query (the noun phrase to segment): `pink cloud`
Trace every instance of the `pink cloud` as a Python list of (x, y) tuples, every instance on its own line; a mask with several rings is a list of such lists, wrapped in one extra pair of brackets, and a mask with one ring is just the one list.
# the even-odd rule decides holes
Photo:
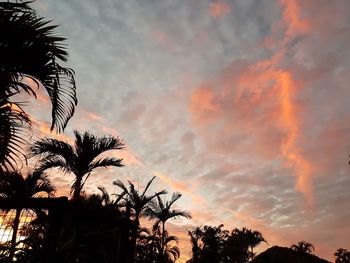
[(208, 10), (209, 15), (214, 18), (216, 18), (229, 14), (231, 11), (231, 6), (227, 3), (223, 1), (216, 1), (211, 3), (210, 4)]
[(185, 195), (190, 197), (197, 205), (203, 205), (205, 204), (205, 200), (200, 196), (196, 194), (186, 185), (178, 182), (168, 176), (165, 175), (157, 171), (154, 171), (153, 174), (155, 176), (158, 178), (167, 185), (169, 186), (176, 191), (178, 191), (181, 193), (185, 194)]

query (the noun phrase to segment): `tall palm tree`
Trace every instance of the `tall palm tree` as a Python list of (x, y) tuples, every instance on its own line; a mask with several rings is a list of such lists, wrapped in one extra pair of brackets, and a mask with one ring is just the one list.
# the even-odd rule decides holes
[(11, 99), (17, 94), (23, 92), (36, 97), (36, 89), (43, 87), (48, 93), (52, 106), (52, 120), (51, 129), (57, 128), (61, 132), (73, 114), (77, 103), (75, 82), (73, 70), (61, 66), (57, 61), (67, 62), (68, 54), (64, 45), (64, 38), (55, 35), (56, 26), (36, 15), (35, 11), (28, 6), (27, 2), (21, 1), (11, 2), (0, 2), (0, 55), (1, 59), (0, 66), (0, 160), (1, 170), (15, 170), (14, 162), (18, 161), (22, 152), (21, 142), (24, 142), (18, 132), (26, 130), (30, 127), (30, 120), (21, 107), (21, 103), (15, 102)]
[(312, 253), (315, 249), (314, 245), (311, 243), (304, 241), (299, 241), (298, 244), (294, 244), (291, 246), (291, 250), (292, 249), (300, 254), (312, 254)]
[[(0, 172), (0, 198), (10, 198), (15, 200), (19, 200), (33, 197), (52, 196), (55, 190), (54, 186), (50, 182), (48, 178), (45, 174), (40, 171), (35, 171), (35, 172), (28, 174), (25, 178), (21, 173), (17, 172)], [(11, 261), (14, 256), (16, 251), (17, 239), (17, 235), (20, 222), (21, 208), (16, 209), (15, 217), (13, 223), (13, 228), (11, 242), (10, 252), (9, 257)]]
[(161, 229), (162, 237), (161, 248), (162, 252), (164, 250), (165, 242), (165, 224), (168, 220), (173, 219), (180, 217), (191, 218), (191, 214), (189, 212), (176, 209), (171, 209), (173, 205), (182, 195), (179, 193), (173, 193), (172, 197), (170, 201), (163, 202), (160, 196), (157, 196), (157, 202), (151, 201), (150, 206), (145, 212), (145, 216), (146, 215), (152, 219), (156, 220), (154, 227), (154, 228), (158, 228), (161, 223)]
[(131, 245), (132, 243), (131, 253), (135, 259), (135, 250), (138, 230), (140, 226), (140, 217), (144, 216), (146, 211), (149, 207), (148, 205), (154, 198), (167, 193), (168, 192), (164, 190), (155, 193), (151, 195), (146, 195), (147, 191), (156, 177), (153, 177), (146, 185), (145, 189), (140, 193), (135, 189), (135, 185), (129, 181), (129, 188), (123, 182), (119, 180), (113, 181), (113, 184), (119, 187), (123, 191), (122, 194), (124, 196), (121, 205), (125, 206), (129, 206), (132, 210), (134, 214), (134, 224)]
[(40, 156), (40, 166), (36, 169), (44, 171), (51, 168), (57, 168), (61, 170), (65, 173), (69, 173), (75, 176), (74, 182), (71, 188), (71, 192), (74, 200), (78, 199), (81, 191), (84, 185), (91, 174), (96, 168), (109, 166), (122, 167), (122, 159), (111, 157), (103, 157), (102, 154), (111, 150), (121, 150), (125, 148), (124, 144), (119, 137), (108, 136), (98, 137), (88, 132), (80, 133), (74, 130), (75, 140), (74, 146), (64, 141), (47, 138), (34, 142), (30, 149), (30, 157)]

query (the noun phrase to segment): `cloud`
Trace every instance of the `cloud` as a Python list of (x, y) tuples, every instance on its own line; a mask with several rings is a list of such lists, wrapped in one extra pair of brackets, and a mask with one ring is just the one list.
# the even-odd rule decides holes
[(210, 4), (208, 10), (209, 15), (214, 18), (218, 18), (218, 17), (226, 15), (230, 13), (231, 11), (231, 7), (228, 3), (221, 1), (215, 1), (211, 3)]
[(167, 185), (169, 186), (176, 191), (177, 191), (191, 198), (194, 203), (201, 206), (205, 204), (205, 202), (203, 198), (195, 194), (189, 187), (182, 183), (177, 182), (169, 177), (157, 171), (154, 171), (153, 174), (155, 176), (158, 178)]
[[(254, 138), (252, 131), (258, 127), (268, 127), (267, 138), (273, 134), (273, 130), (280, 131), (279, 136), (269, 140), (275, 140), (276, 147), (280, 148), (280, 152), (295, 171), (297, 178), (296, 189), (305, 195), (309, 203), (313, 204), (312, 169), (312, 163), (306, 159), (298, 142), (302, 136), (300, 129), (300, 116), (295, 100), (299, 88), (293, 78), (293, 73), (282, 67), (282, 61), (290, 48), (290, 43), (296, 38), (305, 33), (306, 27), (304, 22), (300, 20), (299, 7), (295, 1), (282, 1), (283, 14), (282, 18), (287, 28), (282, 38), (280, 48), (276, 50), (270, 58), (236, 69), (239, 64), (234, 64), (226, 71), (234, 74), (224, 73), (216, 80), (211, 88), (198, 87), (193, 93), (190, 103), (190, 110), (195, 120), (214, 123), (230, 133), (237, 134), (235, 141), (242, 140), (242, 136), (248, 145), (254, 143), (253, 148), (257, 146), (257, 140), (260, 148), (267, 149), (272, 146), (265, 143), (269, 141), (258, 133)], [(238, 127), (242, 130), (238, 134), (233, 129)], [(240, 112), (237, 115), (231, 112)], [(235, 124), (230, 126), (229, 121)], [(226, 147), (222, 144), (221, 148)], [(241, 66), (245, 66), (243, 62)]]

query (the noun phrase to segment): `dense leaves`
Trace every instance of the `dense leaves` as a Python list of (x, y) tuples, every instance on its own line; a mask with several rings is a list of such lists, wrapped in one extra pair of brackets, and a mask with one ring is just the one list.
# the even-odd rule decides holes
[(16, 3), (8, 2), (0, 2), (0, 54), (1, 60), (0, 69), (0, 162), (2, 170), (15, 170), (16, 163), (20, 162), (24, 138), (22, 133), (28, 131), (30, 124), (30, 119), (22, 108), (20, 102), (15, 102), (13, 97), (21, 92), (36, 97), (37, 89), (44, 88), (48, 93), (52, 106), (52, 122), (51, 129), (57, 128), (59, 132), (64, 129), (68, 121), (73, 115), (77, 103), (75, 82), (73, 70), (61, 66), (56, 60), (66, 61), (68, 54), (64, 45), (64, 38), (55, 35), (56, 26), (40, 17), (28, 6), (26, 2), (16, 1)]
[(37, 170), (42, 171), (53, 168), (57, 168), (61, 170), (65, 173), (74, 173), (75, 179), (71, 189), (73, 193), (73, 199), (77, 199), (85, 183), (91, 174), (96, 168), (112, 166), (119, 167), (123, 166), (122, 159), (118, 158), (100, 156), (104, 153), (111, 150), (124, 150), (124, 144), (120, 138), (109, 136), (98, 137), (88, 132), (80, 133), (78, 131), (74, 131), (75, 139), (74, 146), (64, 141), (55, 139), (47, 138), (34, 142), (30, 149), (31, 153), (30, 156), (33, 157), (40, 156), (40, 164)]
[(245, 228), (232, 230), (231, 233), (227, 230), (223, 230), (223, 225), (219, 225), (218, 227), (210, 226), (198, 227), (192, 231), (189, 231), (189, 234), (192, 246), (192, 258), (187, 262), (192, 263), (205, 263), (209, 262), (228, 263), (245, 263), (254, 258), (253, 248), (257, 246), (262, 242), (266, 242), (261, 233), (257, 231), (255, 231)]
[[(25, 177), (19, 172), (0, 172), (0, 198), (7, 198), (17, 200), (22, 200), (27, 198), (45, 196), (52, 196), (55, 190), (54, 186), (50, 182), (47, 176), (41, 172), (37, 171), (29, 174)], [(12, 230), (12, 236), (10, 244), (8, 256), (11, 261), (16, 253), (17, 248), (18, 244), (17, 236), (20, 222), (20, 218), (22, 209), (17, 208), (15, 214), (15, 218), (13, 219)]]
[(334, 255), (336, 258), (335, 263), (350, 263), (350, 251), (347, 251), (349, 250), (343, 248), (339, 248), (334, 254)]

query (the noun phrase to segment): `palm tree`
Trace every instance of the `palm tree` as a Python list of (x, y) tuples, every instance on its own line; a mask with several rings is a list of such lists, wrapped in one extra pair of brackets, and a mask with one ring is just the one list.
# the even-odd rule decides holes
[(249, 254), (250, 259), (253, 259), (255, 255), (253, 249), (257, 246), (262, 242), (265, 242), (267, 245), (267, 242), (262, 235), (262, 233), (258, 231), (254, 231), (250, 229), (243, 227), (242, 230), (238, 229), (237, 228), (232, 231), (232, 235), (235, 236), (237, 236), (239, 240), (245, 244), (243, 245), (245, 245), (250, 248), (250, 249), (251, 250)]
[(122, 159), (118, 159), (113, 157), (101, 157), (102, 154), (111, 150), (121, 150), (125, 148), (123, 143), (119, 137), (108, 136), (98, 137), (88, 132), (82, 134), (77, 131), (74, 131), (75, 139), (74, 147), (66, 142), (60, 140), (47, 138), (36, 141), (30, 148), (31, 152), (30, 157), (41, 156), (39, 167), (36, 169), (44, 171), (51, 168), (57, 168), (61, 170), (65, 173), (70, 173), (74, 174), (75, 178), (74, 182), (71, 188), (71, 194), (73, 191), (73, 200), (77, 200), (84, 185), (91, 174), (96, 168), (109, 166), (122, 167)]
[[(55, 189), (51, 183), (46, 175), (40, 171), (36, 171), (29, 174), (25, 178), (20, 172), (0, 172), (0, 198), (10, 198), (16, 200), (20, 200), (33, 197), (40, 197), (44, 195), (53, 196)], [(21, 208), (16, 209), (15, 217), (13, 223), (13, 228), (9, 258), (11, 261), (15, 254), (16, 249), (17, 235), (20, 222)]]
[(304, 241), (299, 241), (298, 244), (294, 244), (291, 246), (291, 250), (292, 249), (300, 254), (312, 254), (312, 253), (315, 249), (315, 248), (312, 243), (311, 243)]
[(193, 263), (203, 262), (222, 262), (223, 258), (223, 249), (229, 233), (227, 230), (222, 229), (224, 225), (220, 224), (218, 227), (205, 225), (204, 227), (197, 227), (193, 230), (188, 232), (191, 238), (192, 250), (192, 259), (187, 262)]
[(193, 231), (188, 231), (188, 235), (190, 236), (190, 240), (192, 247), (192, 257), (190, 261), (188, 262), (194, 263), (198, 263), (199, 258), (200, 250), (199, 244), (198, 244), (200, 236), (198, 233), (200, 233), (200, 228), (198, 227)]
[(350, 263), (350, 251), (346, 250), (348, 249), (339, 248), (334, 254), (334, 255), (336, 258), (335, 263)]
[(138, 250), (139, 254), (136, 262), (155, 262), (174, 263), (180, 256), (180, 249), (176, 246), (171, 245), (174, 241), (178, 245), (178, 238), (175, 236), (169, 235), (167, 231), (161, 232), (159, 227), (157, 227), (152, 229), (152, 233), (149, 229), (145, 228), (140, 229), (139, 233), (139, 237)]
[(136, 190), (134, 184), (129, 181), (129, 187), (126, 186), (122, 181), (118, 180), (114, 181), (113, 184), (119, 187), (123, 191), (121, 195), (117, 195), (119, 196), (123, 195), (123, 202), (120, 204), (123, 206), (129, 206), (134, 213), (134, 224), (131, 245), (132, 243), (131, 253), (135, 259), (135, 250), (137, 238), (137, 234), (140, 224), (140, 217), (145, 216), (145, 212), (149, 207), (148, 205), (154, 198), (167, 193), (168, 192), (164, 190), (155, 193), (151, 195), (146, 195), (147, 191), (152, 183), (156, 177), (153, 177), (146, 185), (145, 189), (143, 190), (141, 194)]
[(171, 209), (173, 204), (182, 196), (180, 193), (173, 193), (171, 200), (164, 203), (160, 197), (161, 196), (157, 196), (157, 202), (151, 201), (150, 206), (145, 212), (145, 216), (146, 215), (152, 219), (156, 220), (154, 227), (155, 229), (159, 227), (160, 223), (162, 227), (162, 234), (161, 251), (163, 251), (165, 246), (165, 224), (168, 220), (173, 219), (180, 217), (191, 218), (191, 216), (189, 212), (176, 209)]
[(57, 26), (51, 25), (49, 21), (37, 16), (34, 10), (27, 5), (28, 2), (18, 1), (14, 3), (8, 1), (0, 3), (0, 55), (1, 59), (0, 66), (0, 161), (3, 170), (15, 170), (14, 162), (18, 161), (22, 152), (21, 144), (23, 140), (17, 132), (26, 131), (30, 126), (30, 120), (21, 107), (20, 103), (11, 101), (14, 95), (23, 92), (36, 97), (36, 89), (44, 87), (48, 94), (52, 104), (52, 120), (51, 129), (57, 128), (61, 132), (73, 114), (77, 103), (75, 82), (73, 70), (61, 66), (56, 60), (67, 61), (68, 54), (63, 43), (65, 39), (56, 35), (54, 31)]

